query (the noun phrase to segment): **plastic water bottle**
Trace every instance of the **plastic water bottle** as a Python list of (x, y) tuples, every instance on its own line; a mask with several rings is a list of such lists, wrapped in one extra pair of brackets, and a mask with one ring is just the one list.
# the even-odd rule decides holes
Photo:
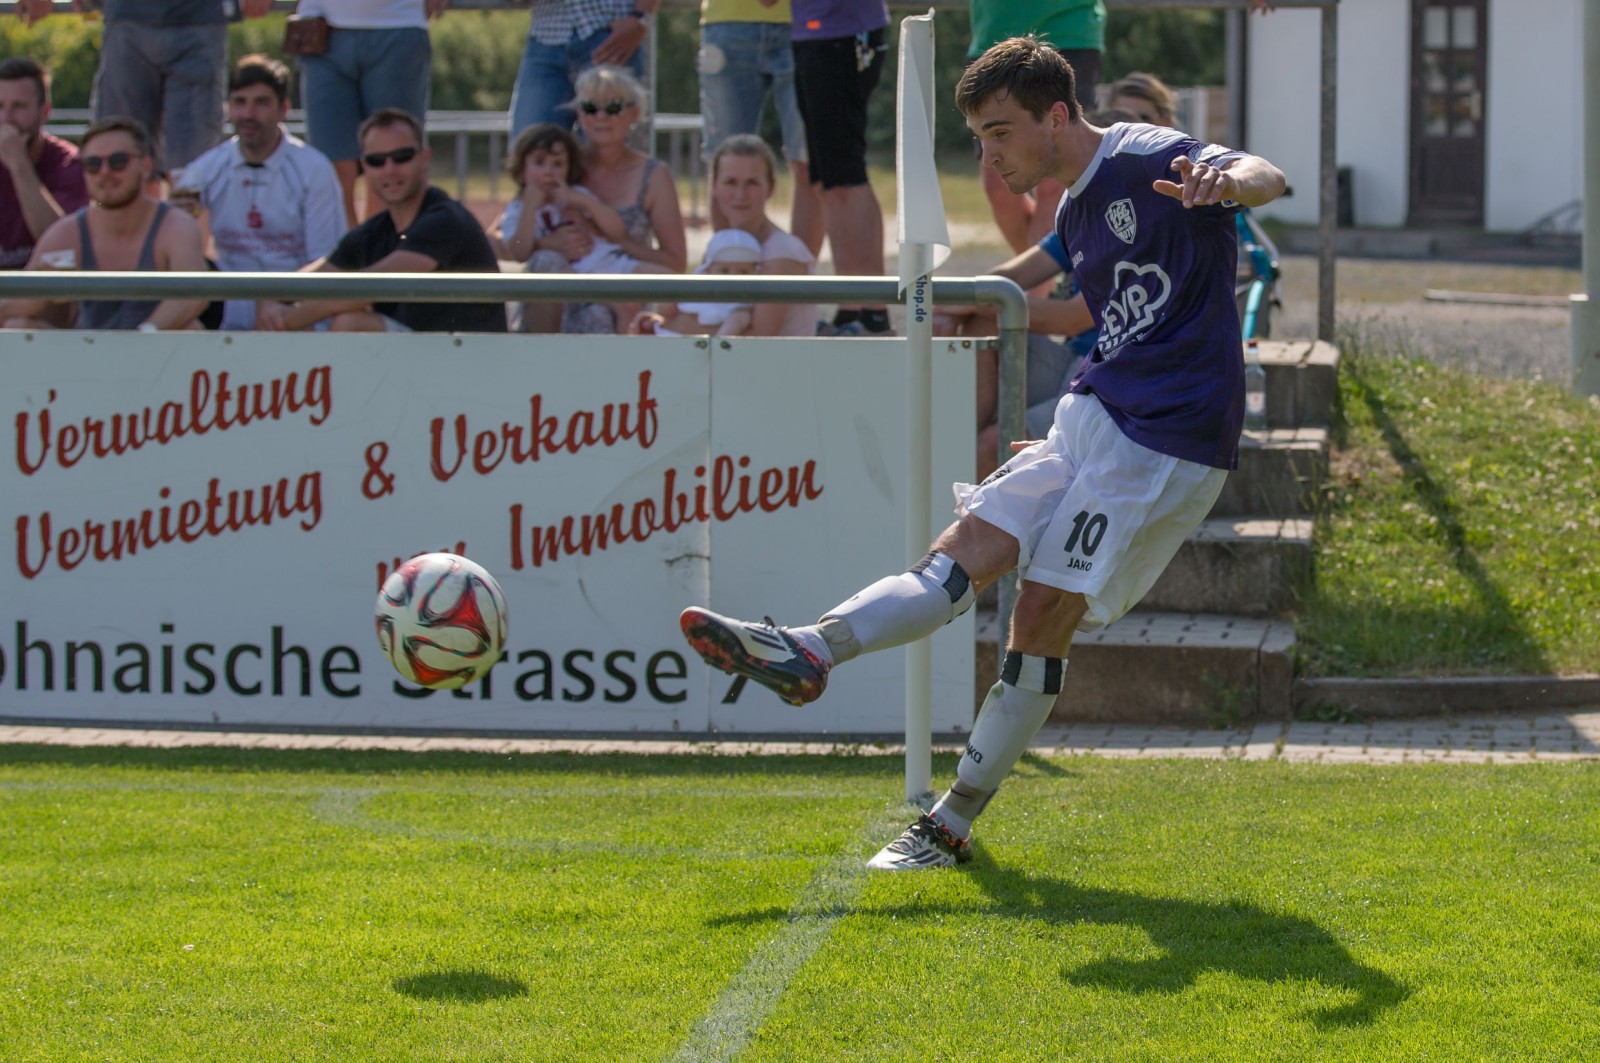
[(1265, 431), (1267, 427), (1266, 404), (1266, 380), (1256, 340), (1248, 340), (1245, 347), (1245, 403), (1244, 428), (1251, 431)]

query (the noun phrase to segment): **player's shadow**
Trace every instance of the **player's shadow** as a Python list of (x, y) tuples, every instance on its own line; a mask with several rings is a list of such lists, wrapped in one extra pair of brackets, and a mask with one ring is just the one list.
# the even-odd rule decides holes
[(1306, 918), (1276, 913), (1246, 902), (1218, 903), (1148, 896), (1128, 891), (1082, 886), (1059, 878), (1022, 872), (984, 861), (973, 877), (1001, 912), (1058, 924), (1125, 925), (1144, 931), (1158, 954), (1138, 959), (1107, 957), (1062, 970), (1066, 982), (1136, 993), (1174, 993), (1190, 987), (1207, 970), (1267, 983), (1289, 980), (1316, 982), (1351, 993), (1353, 999), (1338, 1006), (1311, 1012), (1305, 1016), (1319, 1028), (1369, 1024), (1410, 995), (1406, 987), (1382, 971), (1358, 962), (1330, 932)]
[[(954, 906), (924, 903), (868, 907), (832, 913), (914, 921), (941, 914), (956, 917), (997, 916), (1057, 925), (1117, 925), (1143, 930), (1157, 954), (1139, 959), (1106, 957), (1062, 970), (1064, 981), (1130, 993), (1177, 993), (1193, 985), (1204, 972), (1215, 971), (1265, 983), (1293, 980), (1318, 983), (1350, 994), (1348, 1002), (1304, 1015), (1319, 1029), (1370, 1024), (1406, 998), (1411, 990), (1381, 971), (1357, 961), (1332, 934), (1308, 919), (1274, 913), (1247, 902), (1217, 903), (1149, 896), (1129, 891), (1084, 886), (1046, 875), (1029, 874), (993, 864), (981, 851), (974, 863), (959, 871), (930, 873), (970, 875), (988, 897), (988, 904)], [(712, 925), (788, 919), (792, 914), (776, 907), (713, 919)]]
[(422, 1000), (472, 1003), (528, 995), (528, 986), (520, 980), (503, 977), (485, 970), (452, 970), (430, 971), (393, 980), (393, 988), (403, 995)]

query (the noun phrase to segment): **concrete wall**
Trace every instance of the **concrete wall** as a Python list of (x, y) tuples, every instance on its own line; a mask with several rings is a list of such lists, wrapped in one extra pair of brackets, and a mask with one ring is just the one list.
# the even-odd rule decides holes
[(1490, 231), (1521, 231), (1547, 213), (1582, 198), (1582, 0), (1492, 0), (1488, 17), (1488, 58), (1485, 228)]
[[(1581, 195), (1581, 147), (1577, 140), (1581, 102), (1581, 0), (1491, 0), (1488, 19), (1489, 47), (1486, 110), (1486, 230), (1517, 231)], [(1409, 183), (1410, 0), (1342, 0), (1339, 7), (1337, 160), (1352, 169), (1355, 224), (1364, 227), (1397, 227), (1405, 224)], [(1319, 124), (1320, 13), (1314, 10), (1280, 10), (1268, 16), (1249, 18), (1248, 148), (1283, 167), (1296, 194), (1263, 212), (1286, 221), (1309, 224), (1316, 222)]]

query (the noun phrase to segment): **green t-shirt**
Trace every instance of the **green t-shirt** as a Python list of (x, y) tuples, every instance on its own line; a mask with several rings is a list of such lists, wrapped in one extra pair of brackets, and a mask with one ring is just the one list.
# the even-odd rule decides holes
[(1102, 0), (970, 0), (972, 41), (967, 58), (974, 59), (999, 40), (1033, 33), (1060, 50), (1083, 49), (1104, 51), (1106, 9)]

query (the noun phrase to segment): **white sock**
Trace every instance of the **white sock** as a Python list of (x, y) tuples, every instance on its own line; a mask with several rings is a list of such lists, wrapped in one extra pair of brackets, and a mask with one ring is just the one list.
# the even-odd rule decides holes
[(905, 645), (930, 634), (970, 608), (974, 597), (968, 575), (950, 556), (934, 550), (905, 573), (879, 580), (825, 614), (818, 624), (790, 631), (811, 650), (817, 642), (827, 645), (830, 663), (844, 662), (864, 653)]
[(957, 769), (957, 780), (929, 813), (953, 832), (967, 838), (973, 820), (981, 813), (1049, 715), (1060, 692), (1067, 659), (1039, 657), (1009, 651), (1002, 668), (1001, 681), (994, 685), (986, 698)]

